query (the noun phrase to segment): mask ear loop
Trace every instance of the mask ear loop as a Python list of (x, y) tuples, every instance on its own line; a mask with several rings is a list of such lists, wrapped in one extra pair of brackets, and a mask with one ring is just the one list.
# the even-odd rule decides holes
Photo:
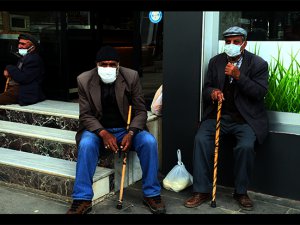
[[(242, 42), (241, 47), (245, 44), (247, 40), (245, 39), (247, 38), (244, 38), (243, 43)], [(243, 53), (245, 49), (245, 47), (241, 52), (242, 55)]]
[(27, 49), (27, 52), (30, 53), (35, 46), (33, 45), (31, 46)]
[(118, 61), (118, 64), (116, 68), (116, 78), (118, 76), (119, 72), (119, 67), (120, 69), (119, 63)]

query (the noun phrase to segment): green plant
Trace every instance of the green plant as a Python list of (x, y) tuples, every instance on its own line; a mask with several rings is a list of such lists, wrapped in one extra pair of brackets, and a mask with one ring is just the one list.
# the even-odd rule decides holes
[(296, 58), (299, 52), (299, 49), (296, 54), (293, 54), (293, 51), (291, 51), (290, 58), (290, 64), (286, 69), (284, 66), (284, 61), (280, 58), (281, 54), (281, 49), (278, 45), (278, 54), (277, 58), (272, 57), (272, 58), (269, 64), (269, 85), (268, 92), (265, 99), (266, 106), (268, 110), (286, 112), (300, 113), (300, 65)]

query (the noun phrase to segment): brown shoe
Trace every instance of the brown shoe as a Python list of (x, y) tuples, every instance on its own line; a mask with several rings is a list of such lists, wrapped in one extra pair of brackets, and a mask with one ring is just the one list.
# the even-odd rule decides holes
[(202, 193), (196, 192), (192, 194), (194, 195), (193, 196), (186, 200), (184, 204), (185, 207), (192, 208), (196, 207), (200, 205), (204, 202), (205, 202), (211, 198), (211, 197), (210, 193)]
[(72, 204), (70, 209), (68, 210), (66, 214), (86, 214), (92, 210), (92, 201), (84, 200), (74, 200)]
[(164, 202), (162, 200), (160, 195), (152, 197), (143, 197), (143, 201), (144, 205), (148, 206), (150, 210), (153, 214), (165, 214), (166, 212), (166, 210)]
[(250, 211), (253, 210), (253, 203), (252, 201), (247, 194), (239, 194), (235, 193), (234, 192), (233, 197), (237, 202), (238, 200), (239, 205), (241, 209)]

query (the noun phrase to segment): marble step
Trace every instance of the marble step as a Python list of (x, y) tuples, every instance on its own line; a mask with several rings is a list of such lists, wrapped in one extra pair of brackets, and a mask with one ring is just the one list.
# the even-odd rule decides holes
[(0, 121), (0, 147), (27, 152), (33, 153), (41, 155), (48, 156), (72, 161), (76, 161), (76, 152), (75, 131), (63, 130), (54, 128), (44, 127), (7, 121)]
[(0, 120), (7, 121), (15, 122), (34, 125), (55, 128), (66, 130), (76, 131), (78, 127), (79, 111), (79, 103), (50, 100), (46, 100), (41, 102), (34, 104), (26, 106), (21, 106), (17, 104), (7, 105), (0, 105)]
[[(18, 104), (8, 105), (0, 105), (0, 147), (22, 151), (72, 161), (76, 161), (76, 157), (77, 151), (75, 141), (75, 136), (78, 125), (79, 115), (79, 103), (48, 100), (45, 101), (26, 106), (19, 106)], [(108, 151), (101, 154), (98, 166), (112, 169), (116, 168), (114, 180), (115, 184), (115, 190), (119, 189), (119, 183), (122, 167), (122, 160)], [(138, 159), (134, 151), (128, 159), (125, 181), (125, 186), (133, 183), (141, 178), (141, 170)], [(158, 140), (160, 166), (161, 168), (161, 156), (162, 152), (161, 141), (161, 118), (148, 111), (147, 125), (150, 131)]]
[[(43, 127), (32, 125), (0, 120), (0, 147), (8, 149), (31, 153), (38, 155), (51, 157), (76, 162), (77, 160), (77, 150), (75, 140), (75, 131), (62, 130), (53, 128)], [(101, 154), (98, 164), (98, 166), (112, 169), (116, 168), (116, 172), (113, 181), (115, 190), (118, 190), (120, 182), (122, 167), (122, 158), (118, 158), (118, 154), (112, 154), (111, 151), (106, 151)], [(141, 169), (139, 164), (139, 160), (135, 152), (131, 152), (128, 155), (127, 170), (125, 180), (125, 186), (132, 184), (141, 178)]]
[[(0, 178), (2, 182), (4, 182), (19, 185), (38, 192), (44, 194), (67, 201), (71, 201), (72, 190), (75, 178), (76, 162), (30, 153), (0, 147)], [(112, 183), (114, 171), (115, 170), (101, 167), (97, 167), (93, 180), (93, 184), (94, 196), (93, 201), (95, 202), (113, 191), (113, 187)]]
[[(79, 104), (74, 102), (69, 102), (50, 100), (47, 100), (34, 104), (26, 106), (21, 106), (17, 104), (7, 105), (0, 105), (0, 120), (4, 121), (8, 121), (39, 126), (75, 131), (77, 130), (79, 121)], [(149, 111), (148, 112), (148, 118), (147, 122), (151, 127), (151, 122), (156, 121), (158, 118)]]

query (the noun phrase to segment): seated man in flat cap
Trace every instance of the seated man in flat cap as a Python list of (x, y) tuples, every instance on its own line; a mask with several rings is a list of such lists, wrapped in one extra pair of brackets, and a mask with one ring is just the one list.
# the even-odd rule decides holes
[(94, 195), (92, 187), (93, 182), (93, 178), (100, 154), (106, 151), (111, 151), (114, 153), (121, 151), (125, 152), (131, 149), (137, 152), (142, 170), (142, 182), (143, 202), (150, 210), (153, 214), (162, 214), (166, 212), (165, 206), (160, 195), (161, 187), (158, 178), (158, 145), (154, 136), (146, 130), (147, 114), (144, 97), (139, 79), (138, 72), (134, 70), (120, 66), (118, 53), (112, 46), (104, 46), (96, 53), (96, 67), (89, 71), (84, 72), (77, 77), (79, 100), (79, 128), (76, 136), (76, 140), (78, 152), (75, 181), (72, 194), (73, 202), (66, 214), (84, 214), (90, 211), (92, 207), (92, 200)]
[(37, 51), (39, 44), (35, 37), (29, 34), (19, 34), (18, 41), (18, 53), (20, 57), (16, 65), (7, 65), (4, 71), (4, 75), (7, 80), (6, 86), (4, 92), (0, 96), (0, 105), (13, 104), (18, 104), (22, 106), (27, 105), (33, 104), (41, 101), (45, 99), (45, 97), (41, 87), (43, 79), (44, 73), (44, 65), (42, 60)]
[[(203, 118), (194, 139), (193, 176), (193, 195), (185, 201), (184, 205), (191, 208), (196, 207), (210, 199), (213, 188), (214, 156), (215, 144), (216, 126), (218, 103), (222, 103), (220, 118), (220, 138), (231, 135), (236, 139), (235, 146), (233, 147), (234, 165), (234, 189), (233, 198), (238, 202), (240, 207), (245, 210), (252, 210), (253, 204), (247, 193), (254, 165), (255, 151), (255, 144), (260, 144), (264, 141), (268, 133), (268, 122), (267, 113), (264, 104), (264, 98), (268, 90), (268, 77), (269, 75), (267, 62), (260, 57), (253, 54), (245, 50), (247, 43), (247, 32), (242, 28), (235, 26), (226, 30), (223, 34), (225, 41), (224, 53), (218, 54), (211, 59), (208, 66), (208, 71), (206, 75), (203, 90), (203, 95), (204, 109)], [(215, 201), (212, 201), (212, 206), (215, 207)]]

